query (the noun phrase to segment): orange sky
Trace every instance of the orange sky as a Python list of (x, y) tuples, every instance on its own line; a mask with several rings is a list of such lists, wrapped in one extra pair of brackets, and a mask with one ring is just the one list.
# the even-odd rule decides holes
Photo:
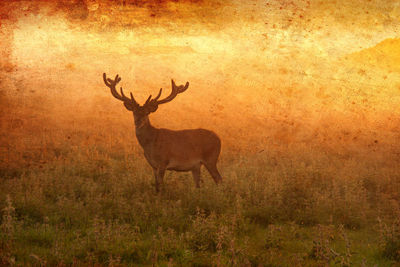
[(167, 118), (190, 116), (174, 124), (175, 128), (202, 126), (207, 126), (206, 116), (214, 119), (214, 127), (227, 119), (248, 122), (255, 118), (261, 121), (290, 118), (294, 121), (321, 120), (320, 113), (343, 117), (351, 116), (357, 120), (375, 121), (377, 114), (399, 116), (400, 92), (400, 4), (395, 0), (373, 0), (285, 1), (281, 0), (231, 1), (214, 0), (164, 1), (128, 1), (65, 0), (61, 1), (2, 1), (0, 5), (2, 43), (1, 88), (5, 104), (17, 101), (53, 104), (45, 111), (50, 113), (63, 108), (67, 117), (71, 109), (85, 107), (93, 113), (105, 103), (121, 116), (129, 117), (122, 105), (112, 98), (102, 81), (102, 72), (122, 76), (121, 85), (128, 91), (132, 91), (138, 100), (143, 102), (149, 94), (155, 94), (161, 86), (169, 90), (171, 77), (179, 83), (190, 82), (190, 90), (158, 111), (152, 118), (160, 126), (166, 127), (172, 122)]

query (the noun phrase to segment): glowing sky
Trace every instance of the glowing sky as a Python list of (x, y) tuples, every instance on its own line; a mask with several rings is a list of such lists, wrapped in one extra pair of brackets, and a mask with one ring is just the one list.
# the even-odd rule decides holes
[(378, 112), (397, 112), (400, 90), (399, 55), (400, 3), (395, 0), (373, 0), (285, 1), (281, 0), (229, 1), (216, 0), (206, 1), (127, 1), (63, 0), (56, 3), (52, 1), (7, 1), (1, 3), (2, 33), (5, 41), (1, 44), (4, 56), (1, 67), (7, 71), (8, 87), (7, 92), (19, 89), (25, 97), (48, 99), (55, 99), (66, 106), (79, 103), (87, 105), (101, 101), (110, 101), (109, 94), (102, 83), (101, 75), (104, 71), (112, 75), (119, 73), (122, 77), (122, 87), (133, 92), (141, 102), (161, 87), (169, 89), (171, 77), (179, 83), (191, 82), (190, 92), (164, 109), (168, 115), (179, 107), (193, 108), (195, 112), (209, 112), (226, 116), (238, 109), (244, 117), (256, 115), (263, 118), (275, 113), (296, 117), (317, 116), (322, 112), (341, 112), (367, 115)]

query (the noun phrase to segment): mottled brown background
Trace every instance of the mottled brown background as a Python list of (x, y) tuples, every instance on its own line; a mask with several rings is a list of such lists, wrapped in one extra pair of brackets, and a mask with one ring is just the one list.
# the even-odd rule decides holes
[(101, 77), (103, 71), (112, 76), (118, 73), (122, 76), (121, 84), (126, 91), (132, 91), (138, 100), (142, 102), (161, 87), (170, 90), (170, 79), (174, 78), (179, 83), (191, 82), (189, 89), (172, 102), (162, 107), (150, 118), (155, 126), (175, 129), (204, 127), (215, 131), (222, 137), (224, 153), (259, 153), (280, 152), (274, 155), (295, 155), (295, 151), (309, 148), (343, 157), (370, 157), (375, 161), (397, 163), (400, 151), (399, 141), (400, 135), (400, 44), (399, 33), (400, 3), (395, 0), (363, 0), (293, 1), (279, 0), (241, 1), (178, 1), (128, 1), (65, 0), (61, 1), (8, 1), (0, 1), (0, 33), (1, 59), (0, 63), (1, 141), (0, 159), (2, 165), (40, 164), (49, 160), (49, 151), (56, 157), (62, 155), (63, 147), (76, 146), (95, 146), (101, 143), (124, 148), (129, 143), (134, 150), (139, 149), (134, 138), (133, 119), (120, 102), (112, 98)]

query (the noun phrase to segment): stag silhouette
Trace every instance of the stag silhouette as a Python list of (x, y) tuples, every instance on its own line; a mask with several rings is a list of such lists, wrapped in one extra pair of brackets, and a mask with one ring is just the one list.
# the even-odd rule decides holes
[(171, 80), (172, 90), (170, 95), (163, 99), (159, 100), (162, 92), (162, 87), (159, 91), (158, 95), (154, 98), (150, 95), (143, 105), (138, 104), (130, 92), (130, 99), (124, 95), (122, 87), (119, 94), (115, 86), (122, 80), (117, 73), (114, 80), (107, 78), (105, 73), (103, 73), (103, 78), (105, 85), (111, 89), (111, 93), (116, 99), (121, 100), (126, 108), (133, 113), (137, 139), (144, 152), (144, 156), (153, 169), (155, 178), (155, 183), (156, 191), (159, 192), (163, 182), (163, 178), (166, 170), (181, 171), (191, 171), (195, 182), (196, 187), (200, 187), (201, 176), (200, 173), (201, 166), (204, 165), (211, 175), (216, 184), (222, 182), (222, 178), (216, 166), (221, 148), (221, 140), (214, 132), (204, 129), (195, 129), (177, 130), (179, 131), (153, 127), (150, 122), (149, 115), (157, 110), (159, 105), (170, 102), (179, 94), (187, 90), (189, 82), (184, 85), (177, 86), (173, 80)]

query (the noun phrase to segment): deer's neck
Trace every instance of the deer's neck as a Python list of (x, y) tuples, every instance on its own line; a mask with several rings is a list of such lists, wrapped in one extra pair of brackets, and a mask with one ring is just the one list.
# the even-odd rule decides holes
[(147, 115), (144, 119), (139, 122), (135, 121), (136, 135), (137, 138), (139, 143), (145, 151), (153, 143), (156, 138), (157, 133), (157, 129), (152, 126), (149, 120), (148, 116)]

